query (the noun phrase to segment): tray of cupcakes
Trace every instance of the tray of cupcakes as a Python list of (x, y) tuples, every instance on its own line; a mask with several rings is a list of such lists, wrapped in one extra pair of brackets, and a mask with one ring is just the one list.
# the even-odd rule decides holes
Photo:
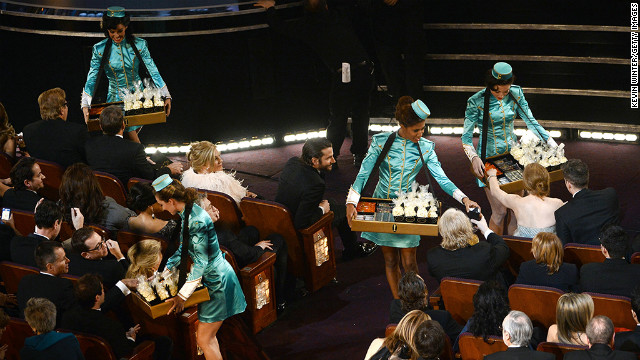
[[(178, 271), (174, 270), (167, 276), (163, 278), (162, 274), (157, 274), (150, 279), (146, 279), (143, 275), (138, 277), (138, 286), (132, 297), (134, 303), (153, 319), (166, 315), (173, 303), (165, 303), (167, 299), (177, 296), (178, 290), (177, 284), (178, 282)], [(194, 292), (185, 302), (184, 307), (186, 308), (208, 300), (210, 299), (208, 291), (206, 287), (200, 285)]]
[(352, 220), (351, 230), (358, 231), (435, 236), (439, 235), (437, 224), (441, 209), (441, 204), (428, 190), (428, 185), (420, 186), (415, 182), (410, 193), (399, 193), (397, 199), (361, 198), (356, 208), (357, 212), (356, 219)]

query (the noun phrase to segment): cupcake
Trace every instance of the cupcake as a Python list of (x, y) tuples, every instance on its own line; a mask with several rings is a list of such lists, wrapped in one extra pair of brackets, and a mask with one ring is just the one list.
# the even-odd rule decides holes
[(422, 206), (420, 206), (416, 214), (417, 216), (417, 222), (420, 223), (426, 223), (427, 221), (428, 214), (429, 212), (426, 207)]
[(144, 110), (145, 108), (145, 113), (153, 112), (154, 104), (151, 98), (146, 98), (143, 104)]
[(161, 96), (157, 94), (157, 95), (154, 96), (154, 112), (163, 112), (164, 110), (164, 102), (161, 97)]
[(138, 100), (139, 101), (135, 101), (132, 107), (132, 113), (133, 115), (137, 115), (142, 113), (143, 104), (142, 102)]
[(438, 216), (437, 208), (434, 206), (432, 206), (429, 210), (427, 216), (427, 223), (432, 224), (437, 224)]
[(405, 222), (413, 223), (416, 219), (416, 215), (415, 206), (412, 204), (408, 205), (410, 206), (405, 206), (404, 214), (405, 220)]

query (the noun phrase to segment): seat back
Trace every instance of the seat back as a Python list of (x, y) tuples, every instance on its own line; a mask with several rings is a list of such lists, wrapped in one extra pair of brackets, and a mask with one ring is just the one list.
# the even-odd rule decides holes
[(571, 344), (567, 344), (548, 342), (542, 342), (538, 344), (536, 351), (539, 351), (554, 354), (557, 360), (561, 360), (564, 358), (564, 354), (568, 352), (579, 350), (583, 350), (588, 349), (588, 346), (575, 345)]
[(5, 357), (6, 360), (20, 360), (20, 350), (24, 347), (25, 339), (35, 335), (35, 334), (31, 328), (25, 320), (14, 318), (10, 318), (10, 320), (5, 331), (0, 339), (0, 344), (9, 344)]
[(129, 179), (127, 183), (127, 190), (130, 190), (132, 186), (136, 183), (141, 182), (145, 182), (150, 184), (153, 182), (150, 180), (134, 177), (133, 177)]
[(35, 229), (35, 224), (34, 213), (22, 210), (13, 210), (12, 208), (12, 213), (14, 221), (15, 228), (24, 236), (28, 236), (26, 235), (33, 233)]
[(630, 262), (632, 263), (630, 264), (640, 264), (640, 252), (636, 252), (632, 254)]
[(86, 334), (74, 333), (80, 345), (81, 350), (84, 355), (85, 359), (100, 360), (117, 360), (117, 359), (110, 345), (102, 338), (94, 335)]
[(118, 204), (122, 206), (127, 207), (126, 200), (126, 191), (123, 184), (121, 182), (117, 177), (111, 174), (104, 172), (97, 171), (93, 171), (93, 172), (97, 179), (102, 191), (104, 195), (113, 198)]
[(594, 316), (601, 315), (609, 317), (612, 321), (615, 327), (631, 329), (635, 329), (636, 325), (631, 313), (631, 303), (629, 298), (622, 296), (594, 293), (587, 293), (592, 297), (594, 304)]
[(20, 281), (24, 276), (32, 274), (38, 274), (40, 270), (34, 267), (28, 266), (6, 261), (2, 261), (0, 264), (0, 276), (4, 282), (5, 286), (6, 292), (10, 294), (16, 294), (17, 292)]
[(242, 214), (235, 200), (225, 193), (200, 189), (198, 191), (205, 194), (212, 205), (220, 211), (220, 217), (216, 222), (216, 227), (223, 227), (237, 234), (241, 229), (243, 227)]
[(473, 297), (482, 283), (482, 281), (449, 277), (446, 277), (441, 280), (440, 289), (445, 308), (459, 324), (465, 324), (472, 315), (474, 310), (473, 301)]
[(42, 172), (45, 176), (44, 184), (44, 188), (39, 191), (42, 196), (50, 200), (55, 201), (59, 200), (59, 190), (61, 183), (62, 177), (64, 172), (64, 168), (60, 165), (54, 162), (42, 160), (37, 160), (37, 163), (40, 167)]
[(510, 250), (509, 257), (507, 261), (507, 265), (509, 269), (514, 276), (517, 276), (521, 263), (534, 259), (534, 258), (531, 252), (532, 244), (532, 239), (528, 238), (524, 238), (512, 236), (503, 236), (504, 241), (508, 246)]
[(556, 309), (557, 301), (564, 292), (558, 289), (548, 287), (518, 284), (515, 284), (510, 287), (508, 292), (509, 302), (512, 310), (518, 310), (527, 314), (531, 320), (534, 326), (539, 326), (547, 328), (556, 322)]
[(149, 235), (124, 230), (120, 230), (117, 234), (117, 241), (119, 244), (122, 253), (126, 255), (129, 248), (139, 241), (149, 239), (158, 241), (161, 245), (163, 255), (167, 248), (168, 244), (166, 240), (162, 238)]
[(5, 179), (10, 177), (10, 172), (15, 162), (13, 158), (9, 155), (7, 153), (1, 152), (0, 155), (0, 177), (1, 179)]
[(568, 263), (572, 263), (576, 265), (578, 269), (583, 265), (588, 263), (597, 262), (604, 262), (605, 257), (602, 253), (600, 245), (592, 245), (572, 243), (564, 244), (564, 256), (563, 261)]
[(483, 360), (485, 356), (497, 352), (506, 350), (507, 346), (501, 337), (497, 336), (491, 336), (488, 338), (488, 342), (485, 342), (482, 337), (475, 337), (472, 333), (465, 332), (459, 336), (459, 344), (460, 354), (462, 355), (462, 359), (467, 360)]

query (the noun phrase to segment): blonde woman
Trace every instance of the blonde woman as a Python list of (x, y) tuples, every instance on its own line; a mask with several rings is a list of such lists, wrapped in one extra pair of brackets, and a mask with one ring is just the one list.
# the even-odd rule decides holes
[(566, 292), (571, 290), (578, 282), (578, 270), (575, 264), (563, 263), (563, 246), (561, 241), (555, 234), (547, 232), (540, 232), (534, 236), (532, 243), (532, 253), (535, 259), (521, 263), (516, 283), (522, 284), (553, 287)]
[(583, 293), (579, 294), (575, 293), (565, 293), (558, 299), (556, 310), (556, 324), (551, 325), (548, 331), (547, 338), (547, 342), (552, 342), (579, 345), (588, 345), (588, 340), (585, 330), (594, 313), (594, 305), (593, 300), (590, 295)]
[(247, 190), (236, 177), (234, 173), (227, 173), (223, 171), (222, 160), (219, 152), (214, 144), (208, 141), (203, 141), (190, 144), (191, 148), (187, 156), (190, 168), (182, 173), (182, 184), (186, 187), (190, 187), (220, 192), (230, 195), (238, 204), (243, 197), (256, 197), (257, 195)]
[(158, 270), (162, 261), (162, 251), (160, 242), (155, 240), (147, 239), (138, 242), (128, 249), (127, 255), (130, 261), (130, 265), (126, 274), (126, 278), (137, 278), (140, 274), (147, 278), (152, 277)]
[[(429, 273), (439, 281), (446, 276), (480, 280), (487, 280), (495, 278), (499, 268), (509, 256), (509, 249), (501, 237), (489, 229), (485, 217), (481, 216), (480, 220), (471, 220), (460, 210), (453, 207), (444, 212), (438, 224), (439, 230), (442, 237), (441, 246), (430, 249), (427, 255)], [(487, 241), (478, 241), (478, 237), (474, 233), (472, 222), (478, 227)]]
[(532, 238), (539, 232), (548, 232), (555, 233), (555, 211), (564, 204), (562, 200), (555, 198), (548, 197), (550, 190), (550, 181), (548, 171), (542, 166), (536, 163), (533, 163), (526, 166), (523, 173), (523, 183), (528, 195), (523, 197), (517, 194), (508, 194), (501, 189), (499, 182), (496, 176), (498, 170), (489, 168), (486, 172), (488, 176), (487, 180), (489, 184), (491, 196), (507, 208), (513, 210), (517, 223), (517, 228), (513, 235), (518, 236)]

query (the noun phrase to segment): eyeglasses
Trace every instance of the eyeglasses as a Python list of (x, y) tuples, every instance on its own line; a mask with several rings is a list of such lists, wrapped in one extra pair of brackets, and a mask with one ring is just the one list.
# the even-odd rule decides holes
[(102, 238), (100, 242), (97, 244), (95, 248), (87, 250), (87, 252), (90, 252), (102, 249), (106, 242), (104, 238)]

